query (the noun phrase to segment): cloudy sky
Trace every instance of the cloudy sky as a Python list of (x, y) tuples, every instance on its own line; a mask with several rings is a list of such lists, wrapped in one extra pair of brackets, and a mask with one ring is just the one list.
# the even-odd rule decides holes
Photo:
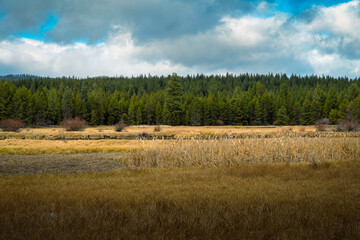
[(264, 73), (311, 74), (356, 77), (360, 77), (360, 0), (347, 1), (325, 0), (302, 1), (288, 0), (249, 1), (243, 0), (30, 0), (0, 0), (0, 75), (25, 73), (46, 76), (76, 76), (80, 77), (106, 75), (110, 76), (147, 74), (166, 75), (175, 72), (181, 75), (201, 73), (214, 74), (230, 72), (236, 74), (247, 72), (252, 73)]

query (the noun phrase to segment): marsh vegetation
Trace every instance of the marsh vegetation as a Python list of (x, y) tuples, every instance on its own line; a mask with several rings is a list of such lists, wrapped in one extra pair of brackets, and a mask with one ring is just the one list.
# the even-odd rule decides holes
[(358, 132), (337, 132), (335, 128), (327, 126), (325, 131), (316, 131), (315, 126), (267, 127), (213, 126), (209, 127), (173, 127), (161, 125), (159, 131), (154, 131), (154, 126), (132, 126), (119, 133), (109, 126), (87, 128), (80, 132), (70, 132), (60, 128), (23, 129), (15, 133), (1, 133), (0, 148), (0, 239), (146, 239), (334, 239), (356, 239), (360, 237), (359, 223), (360, 219), (360, 140)]

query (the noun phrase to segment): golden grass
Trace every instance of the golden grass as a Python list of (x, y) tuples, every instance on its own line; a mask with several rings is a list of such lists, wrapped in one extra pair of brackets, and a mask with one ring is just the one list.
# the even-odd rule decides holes
[(192, 167), (229, 167), (249, 163), (257, 164), (260, 163), (280, 163), (309, 162), (315, 165), (325, 161), (359, 160), (360, 156), (360, 138), (321, 138), (317, 137), (313, 138), (284, 136), (277, 138), (259, 138), (229, 139), (225, 138), (221, 139), (193, 140), (171, 140), (173, 141), (157, 140), (151, 141), (152, 145), (145, 141), (143, 147), (137, 151), (132, 151), (124, 164), (130, 167), (141, 167), (146, 168), (150, 167), (161, 168)]
[[(323, 159), (334, 160), (354, 158), (359, 152), (360, 142), (360, 138), (355, 135), (357, 133), (328, 133), (324, 135), (315, 132), (310, 136), (302, 136), (295, 132), (286, 132), (273, 133), (272, 135), (260, 134), (261, 135), (254, 134), (244, 135), (239, 138), (232, 139), (231, 137), (218, 136), (210, 134), (198, 139), (180, 138), (173, 140), (134, 140), (112, 139), (86, 140), (49, 140), (27, 139), (10, 139), (0, 140), (0, 154), (49, 154), (72, 153), (123, 152), (129, 152), (134, 150), (145, 149), (141, 154), (146, 158), (158, 159), (160, 157), (173, 161), (171, 156), (186, 158), (180, 161), (193, 162), (189, 165), (196, 165), (196, 161), (209, 161), (210, 165), (219, 165), (214, 162), (216, 160), (208, 160), (216, 157), (220, 165), (224, 165), (226, 161), (239, 162), (243, 163), (250, 162), (256, 163), (261, 162), (305, 161)], [(164, 148), (159, 152), (160, 146)], [(163, 155), (166, 153), (171, 155)]]
[(315, 126), (296, 126), (290, 127), (272, 126), (255, 127), (247, 126), (174, 126), (160, 125), (160, 132), (154, 132), (154, 126), (144, 125), (132, 126), (126, 128), (124, 132), (115, 132), (112, 126), (89, 127), (82, 131), (67, 131), (63, 128), (58, 127), (48, 128), (25, 128), (16, 133), (2, 132), (0, 133), (0, 137), (32, 139), (32, 138), (39, 139), (73, 138), (104, 138), (108, 137), (115, 138), (120, 138), (135, 137), (140, 134), (145, 133), (155, 136), (164, 136), (189, 137), (203, 135), (226, 135), (249, 134), (268, 134), (289, 132), (291, 127), (292, 132), (297, 132), (312, 133), (316, 131)]
[[(126, 133), (114, 133), (112, 127), (91, 128), (79, 133), (68, 133), (59, 128), (45, 129), (26, 129), (14, 135), (8, 134), (6, 139), (0, 141), (0, 154), (88, 153), (93, 152), (126, 152), (103, 160), (123, 169), (100, 173), (15, 176), (0, 176), (0, 240), (5, 239), (360, 239), (360, 137), (355, 133), (315, 132), (315, 127), (291, 127), (261, 128), (225, 126), (217, 127), (177, 127), (161, 126), (161, 134), (175, 134), (177, 139), (170, 140), (116, 140), (112, 139), (90, 140), (39, 140), (27, 138), (48, 138), (60, 136), (76, 137), (87, 136), (104, 136), (112, 134), (128, 134), (153, 133), (153, 126), (129, 127)], [(86, 159), (81, 163), (76, 158), (65, 161), (61, 155), (42, 155), (43, 161), (47, 156), (55, 158), (50, 169), (61, 166), (60, 162), (66, 162), (64, 166), (65, 172), (75, 165), (82, 169), (110, 169), (99, 162), (99, 167), (85, 168)], [(10, 156), (30, 159), (39, 166), (43, 163), (34, 156)], [(97, 154), (94, 158), (87, 156), (90, 165), (95, 163)], [(14, 158), (14, 166), (19, 167), (19, 161)], [(237, 134), (243, 134), (238, 138), (231, 138)]]
[(134, 140), (115, 140), (111, 139), (101, 140), (45, 140), (23, 139), (6, 139), (1, 141), (0, 142), (0, 154), (43, 154), (76, 153), (85, 153), (108, 152), (127, 152), (141, 147), (145, 147), (150, 141)]
[(0, 239), (360, 239), (360, 180), (359, 161), (344, 161), (321, 164), (315, 169), (304, 163), (287, 166), (283, 164), (270, 164), (251, 165), (247, 164), (230, 168), (160, 170), (128, 170), (98, 174), (13, 176), (0, 177)]

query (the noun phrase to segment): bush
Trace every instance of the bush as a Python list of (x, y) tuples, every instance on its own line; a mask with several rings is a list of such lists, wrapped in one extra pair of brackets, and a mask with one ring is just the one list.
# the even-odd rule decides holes
[(324, 125), (329, 125), (330, 123), (330, 122), (329, 118), (322, 118), (324, 119), (320, 119), (316, 121), (315, 126), (315, 127), (317, 131), (326, 131), (326, 126)]
[(315, 126), (317, 124), (330, 125), (330, 121), (329, 118), (322, 118), (324, 119), (320, 119), (316, 121)]
[(360, 122), (356, 120), (351, 120), (343, 119), (345, 120), (341, 120), (339, 124), (337, 126), (337, 130), (340, 131), (360, 131)]
[(325, 125), (321, 123), (315, 123), (316, 132), (317, 131), (326, 131)]
[(154, 127), (154, 132), (160, 132), (161, 131), (161, 127), (162, 126), (158, 125)]
[(121, 121), (117, 123), (116, 123), (114, 127), (115, 129), (115, 131), (120, 132), (124, 130), (127, 126), (126, 124)]
[(79, 117), (74, 117), (76, 118), (68, 119), (67, 119), (61, 122), (60, 125), (64, 127), (68, 131), (80, 131), (87, 127), (87, 122)]
[(11, 119), (5, 119), (0, 121), (0, 128), (4, 131), (11, 131), (15, 132), (19, 130), (21, 128), (25, 126), (25, 125), (21, 120), (15, 119)]
[(220, 126), (224, 125), (224, 122), (221, 120), (217, 120), (216, 123), (216, 125)]

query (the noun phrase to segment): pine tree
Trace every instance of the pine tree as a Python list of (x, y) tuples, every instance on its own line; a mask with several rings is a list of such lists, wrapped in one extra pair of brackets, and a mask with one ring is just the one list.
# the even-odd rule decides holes
[(169, 124), (170, 122), (170, 111), (169, 111), (167, 103), (165, 101), (162, 113), (162, 123), (165, 124)]
[(285, 106), (283, 106), (278, 110), (277, 115), (277, 117), (276, 121), (277, 125), (288, 125), (289, 123), (289, 118), (287, 114)]
[(190, 105), (189, 106), (189, 124), (192, 125), (197, 126), (201, 125), (202, 121), (202, 110), (201, 103), (199, 99), (195, 97), (192, 101)]
[(12, 112), (11, 105), (13, 96), (16, 90), (16, 88), (13, 83), (11, 84), (8, 82), (6, 82), (2, 84), (0, 95), (0, 120), (2, 120), (10, 117)]
[(360, 94), (351, 102), (353, 102), (354, 112), (354, 119), (356, 120), (360, 120)]
[(129, 124), (134, 125), (136, 124), (137, 102), (137, 97), (135, 94), (131, 97), (130, 102), (130, 104), (128, 110), (128, 120)]
[(315, 120), (314, 116), (314, 112), (312, 108), (310, 93), (308, 93), (303, 103), (302, 110), (302, 114), (301, 121), (303, 125), (309, 125), (314, 124)]
[(91, 113), (90, 122), (91, 125), (100, 125), (104, 123), (105, 117), (105, 107), (103, 102), (105, 98), (103, 90), (99, 89), (100, 90), (94, 90), (89, 93), (89, 98), (88, 96)]
[(33, 95), (33, 100), (34, 104), (33, 108), (34, 116), (34, 124), (37, 125), (46, 125), (47, 123), (47, 109), (48, 105), (46, 96), (43, 90), (41, 88), (37, 93)]
[(241, 125), (244, 117), (243, 116), (243, 111), (241, 103), (241, 99), (240, 95), (238, 95), (234, 97), (232, 101), (232, 107), (231, 111), (233, 112), (233, 120), (235, 124)]
[(48, 92), (47, 101), (48, 99), (48, 111), (47, 115), (50, 122), (50, 124), (58, 124), (60, 121), (61, 117), (60, 102), (60, 98), (58, 97), (58, 93), (56, 89), (55, 88), (51, 88)]
[(30, 90), (27, 90), (27, 88), (23, 86), (23, 87), (17, 89), (14, 95), (11, 105), (12, 112), (11, 117), (14, 118), (24, 121), (27, 124), (31, 124), (32, 120), (32, 96)]
[(180, 78), (175, 74), (173, 74), (170, 79), (167, 89), (166, 94), (166, 101), (167, 107), (170, 113), (170, 124), (173, 125), (179, 125), (181, 122), (181, 116), (182, 110), (181, 108), (182, 104), (181, 102), (182, 90), (180, 82)]
[(356, 97), (360, 95), (360, 88), (357, 83), (352, 83), (348, 88), (348, 97), (349, 101), (351, 101), (355, 99)]
[(338, 119), (341, 119), (341, 115), (339, 111), (336, 109), (332, 109), (329, 114), (329, 119), (331, 122), (335, 124), (336, 123), (340, 120)]
[(333, 109), (337, 109), (338, 107), (337, 103), (338, 99), (337, 98), (336, 89), (333, 87), (331, 87), (328, 92), (326, 100), (324, 107), (324, 113), (325, 117), (328, 117), (331, 110)]
[(142, 112), (140, 107), (138, 107), (136, 111), (136, 124), (138, 125), (142, 124)]
[(162, 110), (160, 101), (157, 101), (155, 112), (156, 120), (156, 124), (160, 124), (161, 123), (162, 115)]
[(258, 99), (256, 97), (254, 108), (254, 112), (253, 117), (254, 115), (253, 121), (255, 125), (260, 125), (263, 123), (261, 122), (262, 116), (262, 110)]
[(339, 107), (339, 112), (338, 110), (339, 116), (339, 118), (342, 119), (349, 117), (347, 115), (347, 108), (349, 104), (350, 103), (348, 99), (344, 99), (341, 103)]
[(72, 118), (72, 101), (71, 103), (72, 97), (72, 93), (70, 88), (66, 87), (66, 88), (63, 94), (62, 101), (62, 118), (64, 119), (68, 119)]
[(121, 116), (119, 102), (119, 94), (116, 90), (112, 95), (109, 102), (108, 113), (108, 124), (112, 125), (118, 122), (119, 122)]
[(79, 117), (83, 119), (87, 119), (88, 116), (87, 109), (85, 101), (81, 98), (81, 96), (79, 92), (77, 92), (72, 98), (72, 116), (77, 117)]
[(318, 120), (324, 117), (323, 108), (325, 101), (325, 95), (321, 88), (320, 87), (318, 84), (314, 91), (312, 102), (313, 115), (315, 120)]
[(147, 124), (150, 125), (155, 123), (155, 114), (156, 104), (156, 100), (153, 93), (152, 93), (147, 97), (145, 105), (146, 121)]

